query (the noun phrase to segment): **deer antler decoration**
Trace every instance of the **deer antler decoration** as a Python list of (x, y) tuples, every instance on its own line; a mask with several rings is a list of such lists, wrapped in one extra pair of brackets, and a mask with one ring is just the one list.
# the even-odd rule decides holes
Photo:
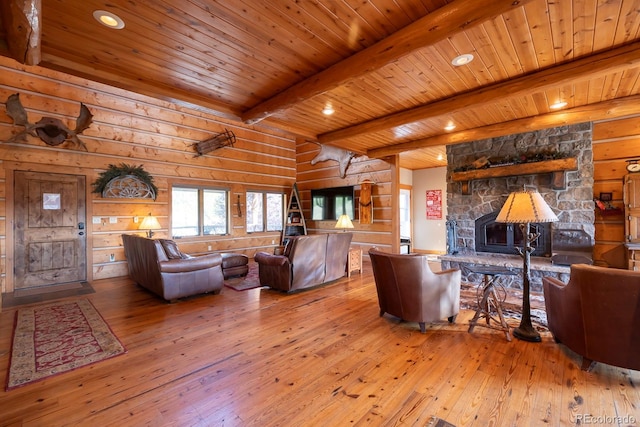
[(93, 115), (85, 105), (81, 103), (80, 113), (76, 121), (76, 126), (74, 130), (69, 129), (61, 120), (49, 117), (44, 117), (34, 124), (31, 124), (28, 120), (27, 112), (22, 105), (19, 98), (19, 94), (13, 94), (8, 97), (6, 104), (7, 114), (11, 117), (15, 125), (24, 127), (25, 129), (12, 137), (7, 142), (25, 141), (26, 134), (37, 137), (50, 146), (57, 146), (68, 140), (72, 142), (75, 146), (87, 152), (87, 147), (77, 136), (90, 126)]

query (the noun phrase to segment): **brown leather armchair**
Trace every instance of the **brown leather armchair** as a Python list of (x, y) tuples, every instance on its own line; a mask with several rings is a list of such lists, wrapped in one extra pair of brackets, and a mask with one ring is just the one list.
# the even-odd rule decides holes
[(548, 325), (555, 339), (583, 357), (581, 369), (589, 371), (595, 361), (624, 368), (640, 370), (640, 273), (632, 271), (580, 264), (572, 264), (569, 282), (565, 284), (555, 278), (543, 277), (543, 287)]
[(222, 257), (219, 253), (194, 257), (181, 253), (172, 240), (150, 239), (134, 235), (123, 234), (122, 239), (130, 277), (138, 284), (168, 301), (173, 301), (179, 298), (210, 292), (216, 294), (220, 293), (224, 283), (222, 268)]
[(422, 333), (426, 332), (425, 323), (447, 318), (450, 323), (454, 322), (459, 312), (461, 280), (461, 271), (457, 269), (451, 269), (433, 273), (428, 264), (426, 255), (412, 254), (406, 255), (386, 253), (373, 248), (369, 251), (377, 290), (381, 316), (388, 313), (405, 321), (418, 322)]

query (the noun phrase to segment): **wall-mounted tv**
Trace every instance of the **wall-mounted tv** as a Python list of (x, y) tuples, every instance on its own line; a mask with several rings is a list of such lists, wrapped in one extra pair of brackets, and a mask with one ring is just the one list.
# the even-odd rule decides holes
[(337, 187), (311, 190), (311, 204), (312, 220), (336, 220), (341, 214), (347, 214), (353, 220), (355, 214), (354, 203), (354, 186), (344, 186), (342, 187)]

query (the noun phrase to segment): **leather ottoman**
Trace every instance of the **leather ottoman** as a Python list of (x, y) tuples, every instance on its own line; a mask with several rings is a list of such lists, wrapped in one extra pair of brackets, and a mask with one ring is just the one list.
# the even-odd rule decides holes
[(242, 254), (226, 253), (222, 253), (222, 268), (223, 274), (225, 279), (238, 276), (243, 276), (247, 275), (248, 271), (248, 256)]

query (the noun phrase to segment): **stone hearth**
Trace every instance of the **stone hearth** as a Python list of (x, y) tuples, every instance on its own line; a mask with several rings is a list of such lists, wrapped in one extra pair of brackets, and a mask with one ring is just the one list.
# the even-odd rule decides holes
[[(447, 222), (454, 225), (455, 232), (449, 233), (451, 240), (447, 255), (441, 257), (442, 268), (461, 268), (464, 281), (479, 282), (482, 278), (469, 272), (469, 267), (475, 265), (498, 265), (510, 267), (521, 274), (523, 261), (517, 253), (510, 255), (475, 252), (475, 219), (492, 212), (499, 211), (510, 193), (524, 189), (537, 189), (559, 218), (559, 222), (552, 224), (552, 229), (581, 230), (593, 239), (595, 234), (593, 192), (592, 129), (591, 122), (537, 131), (447, 146), (448, 171), (447, 190)], [(510, 158), (528, 152), (539, 152), (553, 150), (577, 159), (577, 169), (565, 172), (565, 188), (558, 188), (552, 174), (546, 173), (528, 175), (488, 177), (474, 180), (468, 194), (463, 194), (460, 182), (454, 182), (451, 178), (454, 171), (475, 161), (484, 156), (491, 158)], [(532, 290), (541, 291), (542, 276), (556, 277), (564, 281), (568, 280), (569, 267), (553, 265), (548, 257), (531, 257)], [(521, 275), (500, 277), (500, 282), (507, 287), (521, 288), (522, 280)]]

